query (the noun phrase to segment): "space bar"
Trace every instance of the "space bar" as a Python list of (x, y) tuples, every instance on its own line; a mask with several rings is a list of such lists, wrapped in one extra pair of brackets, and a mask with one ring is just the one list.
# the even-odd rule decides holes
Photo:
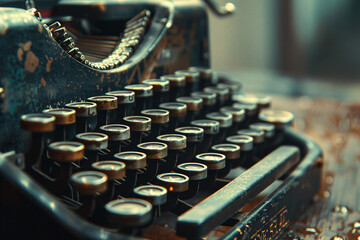
[(201, 202), (185, 213), (178, 217), (176, 228), (176, 233), (181, 236), (195, 239), (200, 238), (208, 233), (215, 227), (219, 225), (234, 214), (243, 206), (256, 196), (272, 183), (293, 167), (299, 160), (299, 148), (292, 146), (281, 146), (275, 150), (249, 169), (216, 192)]

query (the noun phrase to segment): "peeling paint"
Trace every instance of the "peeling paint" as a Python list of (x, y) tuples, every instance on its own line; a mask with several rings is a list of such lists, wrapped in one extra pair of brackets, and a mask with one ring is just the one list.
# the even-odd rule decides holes
[(54, 60), (53, 57), (51, 57), (49, 58), (46, 54), (45, 56), (47, 60), (46, 67), (46, 71), (49, 72), (50, 72), (51, 68), (51, 64)]
[(25, 70), (30, 72), (34, 72), (36, 69), (39, 63), (39, 60), (37, 56), (36, 58), (36, 55), (31, 51), (29, 51), (26, 56), (25, 65)]
[(29, 41), (25, 43), (20, 43), (19, 46), (25, 51), (29, 51), (31, 47), (32, 43), (33, 42)]
[(105, 82), (104, 81), (104, 74), (102, 74), (100, 80), (101, 83)]
[(43, 26), (40, 24), (38, 25), (39, 29), (38, 29), (41, 34), (43, 30)]
[(41, 78), (41, 82), (42, 86), (46, 87), (47, 84), (44, 78)]
[(17, 55), (18, 58), (20, 62), (23, 61), (23, 56), (24, 52), (22, 48), (18, 48)]

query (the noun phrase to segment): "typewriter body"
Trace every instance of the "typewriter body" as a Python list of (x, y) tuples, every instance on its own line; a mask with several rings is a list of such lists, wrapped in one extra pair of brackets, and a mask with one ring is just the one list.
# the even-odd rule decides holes
[[(0, 46), (1, 50), (0, 79), (0, 202), (2, 234), (7, 237), (32, 237), (38, 239), (123, 239), (132, 238), (173, 239), (185, 237), (191, 239), (277, 239), (309, 203), (320, 187), (322, 152), (315, 142), (290, 128), (293, 122), (291, 113), (269, 111), (269, 98), (251, 97), (239, 92), (240, 84), (210, 71), (210, 58), (207, 13), (207, 5), (221, 13), (215, 1), (162, 1), (158, 0), (126, 1), (77, 1), (63, 0), (54, 4), (37, 6), (43, 17), (36, 11), (7, 7), (0, 7)], [(55, 137), (44, 126), (60, 131), (56, 121), (62, 117), (51, 113), (51, 109), (61, 109), (80, 102), (96, 103), (97, 115), (86, 123), (85, 131), (76, 130), (76, 135)], [(124, 171), (115, 180), (91, 164), (110, 160), (120, 162), (122, 158)], [(114, 140), (99, 123), (122, 125), (129, 134), (120, 140)], [(91, 140), (80, 137), (85, 132), (100, 132), (106, 139), (106, 144), (91, 150)], [(204, 175), (179, 168), (174, 162), (175, 157), (182, 164), (192, 163), (209, 171)], [(94, 173), (100, 178), (104, 175), (108, 182), (98, 186), (91, 180), (91, 176), (71, 177), (86, 171)], [(153, 196), (129, 191), (129, 186), (139, 189), (156, 185), (151, 191), (164, 191)], [(236, 133), (260, 122), (269, 123), (270, 129)], [(116, 99), (116, 108), (99, 99), (89, 99), (94, 96), (110, 96)], [(135, 167), (131, 153), (143, 154), (147, 162)], [(108, 93), (125, 89), (127, 93), (132, 91), (136, 94), (125, 99)], [(62, 180), (62, 190), (58, 192), (60, 173), (70, 168), (73, 174)], [(266, 196), (255, 204), (250, 201), (269, 186)], [(231, 165), (229, 159), (244, 159), (243, 154), (249, 162)], [(119, 108), (131, 103), (119, 119)], [(82, 155), (69, 164), (68, 154), (75, 157), (76, 153)], [(210, 119), (214, 122), (194, 124), (200, 119)], [(137, 127), (149, 119), (146, 128), (140, 131)], [(213, 143), (206, 148), (204, 139), (212, 139)], [(89, 194), (90, 188), (86, 181), (98, 188)], [(75, 106), (76, 120), (78, 126), (80, 113)], [(33, 158), (39, 158), (43, 164), (40, 168)], [(187, 117), (183, 116), (182, 106), (187, 107)], [(80, 150), (76, 150), (68, 141), (73, 141)], [(231, 118), (240, 117), (238, 122), (229, 120), (229, 114)], [(219, 110), (234, 105), (231, 111)], [(144, 111), (149, 109), (158, 109), (151, 114)], [(176, 139), (166, 140), (166, 133)], [(184, 87), (183, 92), (176, 92), (179, 86)], [(160, 122), (161, 114), (169, 114)], [(251, 147), (244, 139), (252, 140)], [(130, 120), (135, 115), (142, 119)], [(184, 135), (185, 146), (180, 144)], [(65, 144), (56, 148), (58, 142)], [(157, 144), (146, 147), (149, 142)], [(206, 111), (197, 109), (201, 105)], [(149, 178), (153, 170), (157, 173)], [(264, 136), (269, 131), (269, 139)], [(116, 149), (115, 143), (122, 145)]]

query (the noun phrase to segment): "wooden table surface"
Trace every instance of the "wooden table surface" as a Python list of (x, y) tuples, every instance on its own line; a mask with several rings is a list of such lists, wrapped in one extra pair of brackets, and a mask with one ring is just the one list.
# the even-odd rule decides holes
[(315, 99), (306, 97), (298, 98), (288, 98), (274, 96), (273, 99), (273, 108), (292, 111), (296, 116), (296, 128), (309, 136), (321, 146), (324, 152), (323, 184), (321, 190), (315, 197), (313, 202), (309, 207), (293, 225), (284, 236), (284, 239), (340, 239), (360, 240), (360, 103), (348, 103), (326, 99)]

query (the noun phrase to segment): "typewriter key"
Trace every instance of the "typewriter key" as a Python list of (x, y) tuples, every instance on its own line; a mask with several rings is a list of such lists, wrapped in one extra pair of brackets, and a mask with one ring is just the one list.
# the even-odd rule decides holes
[(25, 171), (31, 172), (33, 167), (38, 168), (36, 169), (42, 170), (44, 161), (43, 162), (44, 153), (48, 139), (47, 133), (52, 132), (55, 128), (55, 116), (49, 114), (39, 113), (32, 114), (26, 114), (21, 116), (21, 129), (31, 132), (31, 143), (30, 147), (28, 151), (25, 155)]
[(176, 101), (174, 100), (178, 97), (184, 96), (185, 95), (185, 91), (186, 79), (184, 75), (164, 75), (159, 78), (169, 80), (170, 85), (169, 100), (172, 101)]
[(157, 108), (161, 103), (168, 102), (169, 100), (169, 90), (170, 88), (169, 83), (170, 85), (169, 80), (165, 79), (150, 79), (142, 81), (145, 84), (149, 84), (153, 86), (153, 91), (156, 95), (155, 99), (154, 97), (153, 100), (153, 106)]
[(175, 75), (181, 75), (185, 76), (186, 81), (185, 92), (186, 95), (190, 95), (192, 92), (200, 90), (199, 89), (199, 82), (200, 74), (198, 71), (186, 70), (177, 70), (179, 71), (175, 71)]
[(263, 130), (265, 133), (265, 138), (270, 139), (275, 135), (275, 125), (273, 124), (260, 122), (258, 123), (254, 123), (249, 126), (251, 128), (249, 129), (259, 130)]
[(106, 134), (109, 138), (109, 148), (112, 154), (113, 154), (117, 153), (121, 151), (122, 141), (130, 139), (130, 129), (128, 126), (120, 124), (112, 124), (108, 125), (105, 125), (100, 127), (100, 131)]
[(220, 108), (220, 111), (223, 112), (227, 113), (232, 114), (233, 120), (233, 124), (231, 129), (230, 132), (235, 132), (241, 128), (244, 128), (245, 112), (245, 110), (241, 108), (237, 108), (229, 106), (224, 107)]
[(144, 227), (150, 224), (153, 218), (152, 207), (151, 203), (141, 199), (129, 198), (125, 199), (119, 199), (111, 201), (105, 205), (106, 216), (108, 223), (117, 228), (122, 232), (136, 235), (141, 227)]
[(224, 142), (225, 138), (232, 133), (230, 132), (233, 122), (233, 115), (229, 113), (223, 112), (214, 112), (206, 114), (206, 118), (213, 120), (218, 121), (220, 126), (220, 130), (218, 135), (215, 140), (215, 144)]
[(42, 111), (45, 113), (50, 114), (55, 116), (55, 126), (56, 124), (54, 135), (54, 140), (56, 141), (60, 141), (71, 140), (74, 138), (75, 134), (75, 130), (76, 114), (75, 110), (67, 108), (58, 108), (56, 109), (49, 109)]
[(189, 70), (192, 71), (196, 71), (200, 73), (200, 78), (199, 87), (200, 89), (204, 89), (204, 88), (209, 86), (212, 85), (213, 71), (212, 69), (203, 67), (190, 67)]
[(136, 84), (132, 85), (129, 85), (125, 86), (126, 91), (127, 90), (130, 90), (135, 92), (135, 114), (139, 114), (143, 109), (146, 109), (151, 108), (152, 104), (153, 88), (153, 86), (148, 84)]
[(157, 180), (159, 184), (160, 185), (164, 187), (170, 192), (183, 192), (187, 190), (188, 189), (189, 179), (187, 176), (179, 173), (165, 173), (157, 175)]
[(159, 174), (157, 177), (157, 184), (166, 188), (168, 192), (167, 196), (167, 200), (166, 204), (163, 205), (162, 211), (170, 211), (175, 209), (178, 204), (179, 195), (184, 192), (186, 192), (189, 188), (189, 179), (186, 175), (178, 173), (162, 173), (164, 174)]
[(199, 97), (203, 99), (203, 106), (202, 110), (201, 117), (204, 117), (207, 113), (211, 112), (215, 108), (216, 102), (216, 97), (217, 97), (215, 93), (205, 92), (194, 92), (190, 94), (192, 95), (190, 96), (195, 97)]
[(125, 163), (126, 165), (126, 170), (134, 170), (144, 168), (146, 167), (146, 154), (141, 152), (128, 151), (124, 152), (118, 153), (114, 155), (115, 159)]
[(177, 133), (186, 136), (187, 142), (187, 147), (185, 153), (181, 156), (180, 157), (180, 162), (186, 162), (191, 161), (194, 157), (199, 151), (199, 147), (201, 144), (203, 140), (204, 135), (204, 131), (202, 128), (191, 126), (188, 126), (184, 127), (176, 128), (175, 131)]
[(85, 217), (91, 217), (97, 207), (98, 203), (97, 202), (97, 198), (107, 190), (108, 184), (107, 185), (108, 178), (105, 174), (100, 172), (94, 171), (83, 171), (75, 173), (71, 177), (71, 184), (78, 192), (80, 196), (80, 202), (83, 204), (76, 210), (79, 214)]
[(185, 200), (191, 198), (195, 196), (199, 189), (200, 183), (200, 181), (206, 179), (207, 177), (207, 166), (203, 164), (194, 162), (187, 162), (189, 163), (185, 163), (178, 165), (175, 171), (183, 174), (189, 177), (189, 189), (186, 191), (180, 194), (179, 198)]
[(202, 108), (203, 102), (202, 98), (198, 97), (179, 97), (175, 99), (178, 102), (185, 103), (187, 106), (187, 115), (186, 124), (190, 124), (190, 122), (194, 120), (200, 116), (200, 112)]
[(219, 132), (220, 128), (220, 125), (218, 121), (206, 119), (202, 119), (198, 120), (195, 120), (191, 122), (191, 125), (202, 128), (204, 131), (204, 138), (202, 143), (199, 147), (199, 152), (207, 152), (213, 144), (215, 138)]
[(165, 203), (166, 203), (167, 190), (164, 187), (155, 185), (143, 185), (145, 186), (140, 186), (135, 188), (134, 191), (136, 197), (137, 195), (137, 197), (150, 202), (153, 206), (159, 206)]
[(120, 91), (113, 91), (105, 93), (107, 95), (109, 95), (117, 97), (118, 101), (118, 108), (117, 119), (120, 123), (121, 122), (123, 118), (129, 115), (131, 115), (131, 107), (135, 102), (135, 93), (132, 91), (122, 90), (118, 90)]
[(86, 155), (88, 161), (85, 163), (85, 167), (88, 167), (91, 163), (96, 162), (99, 160), (99, 152), (102, 150), (106, 149), (108, 146), (108, 136), (104, 134), (95, 132), (88, 132), (86, 133), (81, 133), (76, 135), (76, 141), (78, 141), (84, 144), (85, 146), (85, 157)]
[(72, 162), (81, 161), (84, 155), (84, 145), (81, 143), (69, 141), (62, 141), (58, 142), (54, 142), (49, 145), (48, 152), (50, 158), (58, 164), (53, 166), (57, 168), (55, 172), (56, 172), (54, 181), (50, 187), (49, 190), (53, 192), (58, 195), (71, 195), (73, 194), (66, 194), (66, 190), (71, 190), (67, 189), (73, 169)]
[(166, 103), (163, 103), (158, 106), (169, 111), (170, 115), (169, 127), (168, 132), (173, 132), (175, 128), (182, 125), (185, 122), (187, 113), (187, 105), (183, 103), (175, 102), (170, 102)]
[(242, 85), (237, 83), (229, 83), (221, 82), (216, 85), (216, 86), (220, 88), (228, 88), (230, 93), (230, 96), (235, 93), (239, 92), (241, 89)]
[(245, 135), (235, 135), (227, 138), (226, 139), (227, 142), (240, 146), (240, 159), (236, 165), (237, 166), (251, 166), (252, 162), (253, 143), (253, 139), (251, 136)]
[(293, 113), (287, 111), (273, 110), (262, 110), (259, 115), (259, 119), (260, 121), (270, 123), (275, 125), (276, 129), (283, 129), (292, 126), (295, 118)]
[(240, 148), (238, 145), (234, 144), (230, 144), (224, 143), (226, 144), (219, 144), (212, 146), (211, 150), (217, 153), (220, 153), (226, 156), (226, 159), (225, 168), (224, 168), (219, 171), (217, 176), (221, 178), (226, 176), (239, 160), (240, 156)]
[(207, 166), (208, 170), (208, 175), (206, 179), (201, 184), (201, 188), (203, 189), (207, 189), (211, 188), (214, 184), (216, 180), (217, 175), (220, 169), (224, 169), (225, 167), (226, 158), (225, 155), (218, 153), (204, 153), (196, 155), (195, 160), (195, 161), (203, 164)]
[(181, 152), (181, 150), (186, 148), (186, 136), (178, 134), (165, 134), (167, 135), (162, 135), (157, 137), (157, 140), (166, 144), (167, 144), (168, 148), (168, 156), (167, 156), (165, 165), (161, 165), (160, 168), (160, 172), (168, 172), (174, 169), (177, 164), (179, 155)]
[(276, 148), (278, 146), (283, 142), (284, 138), (284, 134), (287, 128), (290, 128), (294, 123), (295, 117), (293, 113), (286, 111), (275, 110), (271, 110), (265, 109), (260, 112), (259, 116), (259, 120), (262, 122), (273, 124), (275, 127), (275, 135), (273, 139), (272, 140), (272, 148)]
[(259, 94), (247, 94), (248, 96), (256, 98), (257, 100), (258, 105), (260, 110), (268, 108), (270, 108), (272, 100), (270, 96)]
[(98, 118), (98, 128), (101, 126), (113, 123), (115, 122), (118, 105), (118, 102), (117, 97), (113, 96), (103, 95), (105, 96), (96, 96), (88, 98), (87, 100), (91, 102), (95, 102), (97, 104)]
[(160, 163), (166, 161), (162, 159), (168, 156), (168, 148), (166, 144), (165, 143), (157, 142), (145, 142), (147, 143), (142, 143), (136, 146), (140, 150), (138, 151), (144, 152), (147, 156), (147, 169), (144, 175), (143, 176), (143, 183), (150, 182), (155, 178), (158, 173)]
[(247, 127), (252, 123), (256, 121), (257, 119), (257, 115), (258, 111), (257, 104), (253, 103), (241, 103), (237, 102), (232, 105), (235, 108), (240, 108), (245, 110), (245, 119), (244, 126)]
[(76, 112), (76, 131), (77, 133), (81, 133), (95, 130), (96, 125), (97, 121), (97, 112), (96, 103), (90, 102), (75, 102), (73, 103), (69, 103), (65, 105), (68, 108), (74, 109)]
[(242, 129), (237, 132), (238, 135), (247, 135), (252, 137), (253, 139), (253, 143), (256, 144), (262, 144), (264, 142), (265, 138), (265, 132), (263, 130), (259, 129)]
[(106, 191), (107, 189), (107, 184), (108, 176), (103, 173), (95, 171), (82, 171), (76, 173), (71, 176), (71, 182), (72, 184), (79, 192), (82, 195), (92, 196), (96, 194), (100, 194)]
[(130, 127), (131, 137), (131, 147), (129, 148), (135, 149), (137, 145), (141, 143), (143, 138), (144, 133), (151, 130), (151, 118), (142, 116), (129, 116), (123, 118), (124, 122), (124, 123)]
[(203, 89), (204, 92), (215, 93), (217, 96), (217, 108), (219, 108), (225, 105), (225, 103), (229, 102), (230, 94), (229, 89), (227, 88), (211, 87), (207, 87)]
[(106, 161), (93, 162), (91, 166), (93, 170), (101, 172), (107, 175), (108, 179), (108, 190), (105, 197), (103, 198), (107, 201), (111, 200), (118, 195), (120, 191), (119, 190), (120, 181), (125, 178), (125, 164), (122, 162), (118, 161), (104, 160)]
[(151, 133), (148, 137), (147, 139), (151, 141), (155, 140), (157, 136), (161, 135), (166, 129), (169, 122), (169, 111), (162, 109), (149, 109), (141, 111), (141, 114), (145, 115), (147, 117), (151, 118)]

